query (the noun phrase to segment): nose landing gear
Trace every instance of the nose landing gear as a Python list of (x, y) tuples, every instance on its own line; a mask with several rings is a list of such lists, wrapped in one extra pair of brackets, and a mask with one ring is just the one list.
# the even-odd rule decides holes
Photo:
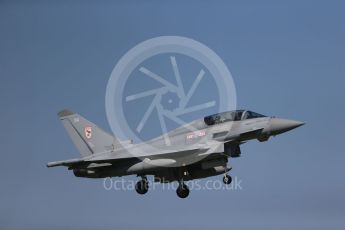
[(227, 185), (231, 184), (232, 180), (232, 177), (230, 175), (226, 174), (225, 174), (223, 178), (223, 183)]

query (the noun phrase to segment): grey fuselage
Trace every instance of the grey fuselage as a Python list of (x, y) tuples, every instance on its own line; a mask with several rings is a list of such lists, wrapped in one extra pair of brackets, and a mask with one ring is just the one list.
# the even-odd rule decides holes
[(76, 176), (80, 177), (95, 178), (113, 177), (129, 175), (153, 175), (156, 181), (165, 182), (169, 182), (177, 180), (188, 180), (208, 177), (225, 173), (231, 169), (228, 166), (228, 158), (235, 158), (241, 155), (240, 145), (249, 140), (256, 139), (260, 141), (267, 141), (269, 137), (277, 135), (303, 125), (302, 122), (263, 116), (245, 117), (246, 111), (241, 111), (241, 116), (236, 119), (233, 114), (216, 114), (219, 116), (209, 117), (194, 121), (147, 142), (136, 144), (129, 142), (124, 142), (103, 153), (98, 153), (87, 158), (89, 164), (82, 164), (75, 167), (70, 167)]

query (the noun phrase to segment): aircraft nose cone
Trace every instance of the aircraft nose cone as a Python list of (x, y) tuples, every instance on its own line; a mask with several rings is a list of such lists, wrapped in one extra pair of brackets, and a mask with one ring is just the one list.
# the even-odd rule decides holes
[(276, 118), (272, 118), (270, 122), (270, 131), (271, 135), (275, 135), (283, 133), (304, 125), (304, 122), (297, 121), (285, 119)]

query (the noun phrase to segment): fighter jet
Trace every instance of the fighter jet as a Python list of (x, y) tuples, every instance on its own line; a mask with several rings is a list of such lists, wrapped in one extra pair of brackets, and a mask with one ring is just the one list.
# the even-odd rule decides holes
[(135, 144), (130, 140), (121, 140), (114, 136), (109, 134), (81, 116), (68, 110), (62, 110), (58, 115), (74, 144), (81, 154), (81, 158), (47, 163), (47, 167), (64, 166), (73, 171), (75, 177), (96, 178), (117, 177), (131, 175), (136, 175), (141, 178), (135, 185), (136, 193), (143, 194), (148, 193), (149, 185), (147, 176), (153, 176), (156, 182), (166, 183), (177, 181), (179, 185), (176, 191), (179, 198), (186, 198), (190, 192), (185, 181), (204, 178), (223, 174), (223, 184), (230, 184), (233, 180), (228, 173), (231, 169), (228, 163), (229, 158), (236, 158), (241, 156), (240, 146), (250, 140), (267, 141), (271, 136), (275, 136), (302, 126), (303, 122), (266, 116), (247, 110), (239, 110), (219, 113), (196, 120), (149, 141)]

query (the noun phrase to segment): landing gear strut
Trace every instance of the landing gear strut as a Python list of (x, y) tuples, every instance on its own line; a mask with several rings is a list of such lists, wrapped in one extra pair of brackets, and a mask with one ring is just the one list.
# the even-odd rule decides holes
[(223, 178), (223, 183), (228, 185), (231, 184), (232, 180), (232, 177), (230, 175), (226, 174), (225, 174)]
[(189, 197), (188, 196), (190, 192), (188, 186), (185, 184), (184, 183), (182, 180), (180, 183), (179, 181), (179, 185), (176, 191), (178, 197), (183, 198)]
[(137, 193), (142, 195), (147, 193), (148, 192), (149, 184), (147, 179), (144, 175), (141, 180), (136, 183), (135, 188), (135, 189)]

